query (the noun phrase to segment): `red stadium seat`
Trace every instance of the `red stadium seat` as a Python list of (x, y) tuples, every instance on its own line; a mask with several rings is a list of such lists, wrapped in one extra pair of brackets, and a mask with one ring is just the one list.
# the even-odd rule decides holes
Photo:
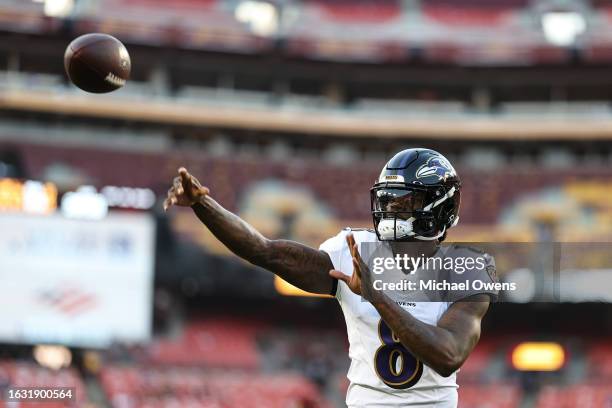
[(128, 6), (135, 5), (139, 6), (143, 6), (162, 9), (166, 8), (181, 9), (203, 9), (208, 8), (214, 6), (217, 2), (217, 0), (174, 0), (170, 2), (162, 0), (122, 0)]
[(510, 8), (476, 8), (464, 7), (446, 6), (424, 5), (423, 10), (426, 17), (439, 23), (449, 25), (472, 26), (495, 26), (500, 24), (515, 11)]
[(466, 381), (478, 381), (483, 380), (484, 373), (491, 362), (493, 355), (497, 349), (498, 341), (494, 340), (488, 340), (482, 339), (473, 351), (460, 369), (459, 378), (460, 383), (464, 383)]
[(459, 408), (517, 408), (520, 406), (522, 394), (518, 386), (507, 384), (493, 384), (489, 385), (476, 385), (460, 386), (459, 391)]
[(573, 408), (577, 407), (584, 408), (604, 408), (612, 406), (612, 385), (598, 385), (580, 384), (567, 387), (551, 386), (547, 386), (542, 389), (537, 400), (536, 408)]
[(196, 369), (169, 367), (147, 367), (111, 366), (103, 369), (100, 379), (102, 386), (113, 406), (124, 408), (141, 407), (202, 407), (281, 408), (296, 406), (325, 408), (329, 406), (323, 399), (316, 387), (306, 379), (296, 374), (286, 373), (272, 375), (238, 372), (213, 372), (200, 368)]
[(473, 0), (465, 1), (441, 0), (429, 0), (422, 3), (422, 10), (425, 16), (430, 19), (446, 25), (456, 25), (468, 27), (475, 26), (494, 26), (501, 23), (519, 9), (524, 7), (529, 3), (525, 0), (514, 0), (490, 1)]
[(588, 372), (592, 379), (597, 380), (601, 380), (609, 382), (612, 382), (612, 344), (609, 339), (604, 341), (593, 344), (588, 350), (587, 355)]
[(256, 345), (255, 338), (257, 327), (249, 322), (215, 320), (213, 321), (203, 321), (190, 324), (182, 337), (177, 340), (159, 340), (150, 347), (150, 357), (153, 362), (167, 364), (202, 365), (213, 367), (252, 369), (259, 366), (259, 356)]
[(594, 7), (599, 9), (604, 8), (612, 8), (612, 1), (610, 0), (590, 0), (590, 2)]
[(360, 23), (381, 23), (398, 17), (402, 14), (401, 4), (395, 0), (361, 1), (347, 1), (337, 0), (333, 1), (319, 0), (312, 0), (308, 2), (317, 8), (329, 19), (343, 22)]
[[(75, 399), (69, 401), (43, 402), (38, 401), (34, 402), (28, 402), (10, 403), (6, 405), (8, 407), (23, 408), (67, 408), (83, 406), (87, 400), (87, 393), (83, 382), (76, 369), (62, 369), (58, 371), (53, 371), (42, 367), (36, 364), (28, 362), (6, 361), (0, 361), (0, 376), (6, 383), (12, 387), (34, 387), (57, 388), (74, 388)], [(4, 407), (0, 402), (0, 408)]]
[[(108, 151), (91, 148), (65, 148), (54, 146), (28, 145), (22, 144), (19, 149), (28, 173), (35, 177), (42, 177), (46, 167), (58, 162), (76, 168), (92, 178), (98, 186), (115, 185), (153, 188), (161, 196), (165, 195), (168, 185), (180, 165), (185, 165), (209, 187), (217, 200), (234, 212), (239, 206), (239, 193), (255, 183), (268, 179), (276, 179), (291, 183), (305, 185), (325, 205), (329, 206), (337, 218), (344, 221), (359, 220), (367, 222), (371, 219), (369, 190), (380, 171), (381, 164), (364, 164), (357, 173), (350, 167), (337, 166), (304, 160), (289, 163), (274, 163), (256, 158), (225, 158), (209, 157), (200, 153), (137, 153), (121, 151)], [(458, 169), (463, 182), (461, 225), (495, 223), (506, 206), (514, 202), (521, 196), (545, 187), (562, 187), (564, 183), (579, 178), (596, 180), (608, 177), (609, 169), (603, 165), (585, 168), (564, 170), (554, 169), (538, 169), (536, 178), (531, 170), (518, 168), (490, 171), (485, 174), (479, 170)], [(488, 191), (484, 198), (477, 191)]]

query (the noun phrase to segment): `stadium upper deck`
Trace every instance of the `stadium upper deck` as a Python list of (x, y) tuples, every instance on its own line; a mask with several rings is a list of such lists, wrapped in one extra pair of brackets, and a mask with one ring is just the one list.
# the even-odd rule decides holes
[[(220, 50), (250, 54), (279, 49), (284, 55), (326, 60), (383, 62), (417, 60), (474, 65), (507, 64), (516, 65), (571, 62), (578, 53), (585, 62), (596, 63), (612, 60), (612, 17), (610, 3), (605, 1), (574, 0), (567, 2), (512, 0), (482, 1), (478, 0), (463, 1), (441, 0), (416, 1), (380, 0), (375, 1), (337, 0), (332, 1), (310, 0), (233, 1), (225, 0), (182, 0), (167, 2), (156, 0), (79, 0), (73, 9), (47, 10), (47, 14), (62, 15), (66, 19), (45, 16), (44, 2), (10, 0), (4, 2), (0, 18), (0, 27), (5, 30), (29, 33), (53, 33), (69, 28), (78, 33), (96, 31), (111, 33), (133, 43), (194, 49)], [(564, 46), (558, 47), (543, 28), (543, 16), (549, 12), (577, 13), (580, 24), (571, 16), (555, 30), (575, 33)]]

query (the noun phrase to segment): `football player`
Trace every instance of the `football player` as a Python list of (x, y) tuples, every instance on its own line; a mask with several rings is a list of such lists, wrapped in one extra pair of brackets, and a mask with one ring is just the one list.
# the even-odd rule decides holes
[[(460, 204), (460, 179), (449, 161), (439, 153), (428, 149), (408, 149), (398, 153), (386, 164), (370, 192), (374, 230), (344, 230), (315, 249), (293, 241), (267, 239), (250, 225), (217, 203), (204, 186), (184, 168), (180, 168), (164, 203), (165, 209), (173, 205), (190, 206), (203, 224), (236, 255), (279, 276), (290, 283), (306, 291), (321, 294), (332, 294), (340, 303), (346, 320), (351, 364), (348, 375), (350, 383), (345, 403), (350, 407), (399, 407), (414, 406), (457, 407), (456, 373), (479, 341), (482, 319), (489, 306), (490, 297), (497, 293), (484, 291), (468, 291), (456, 298), (433, 301), (399, 302), (383, 291), (374, 290), (369, 268), (360, 255), (359, 244), (386, 243), (394, 248), (394, 253), (407, 246), (398, 243), (414, 243), (416, 249), (409, 255), (422, 254), (433, 255), (443, 250), (440, 244), (445, 238), (448, 230), (457, 224)], [(486, 256), (487, 264), (482, 276), (472, 274), (474, 279), (493, 280), (493, 258)], [(466, 250), (458, 247), (445, 248), (444, 258), (456, 257)]]

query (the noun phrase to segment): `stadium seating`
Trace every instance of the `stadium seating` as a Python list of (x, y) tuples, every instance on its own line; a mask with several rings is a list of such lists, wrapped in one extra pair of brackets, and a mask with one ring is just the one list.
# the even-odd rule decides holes
[(253, 38), (247, 27), (234, 18), (233, 13), (221, 6), (218, 0), (181, 0), (177, 1), (145, 0), (97, 0), (94, 7), (82, 10), (75, 26), (78, 32), (102, 31), (111, 33), (124, 39), (139, 43), (213, 49), (230, 49), (236, 51), (251, 51), (261, 49), (266, 42)]
[(493, 384), (489, 385), (474, 385), (460, 386), (459, 391), (459, 408), (519, 408), (521, 401), (522, 393), (517, 385), (507, 384)]
[(590, 378), (594, 381), (598, 381), (610, 383), (612, 382), (612, 344), (609, 340), (594, 343), (590, 345), (589, 344), (587, 357), (588, 371)]
[(196, 9), (200, 10), (212, 7), (217, 3), (217, 0), (174, 0), (171, 2), (160, 0), (122, 0), (126, 6), (141, 6), (149, 8), (173, 8), (189, 10), (190, 9)]
[(547, 386), (542, 389), (537, 400), (536, 408), (573, 408), (577, 407), (584, 408), (602, 408), (609, 407), (612, 401), (612, 386), (608, 384), (604, 385), (599, 385), (581, 384), (564, 387), (556, 386)]
[(43, 2), (38, 2), (14, 0), (5, 0), (1, 2), (0, 13), (0, 27), (4, 30), (27, 33), (45, 33), (54, 32), (60, 29), (62, 24), (60, 18), (52, 18), (45, 15)]
[(20, 402), (18, 403), (14, 402), (10, 402), (0, 401), (0, 408), (67, 408), (78, 407), (78, 405), (67, 402), (42, 402), (38, 401), (30, 402)]
[(476, 382), (486, 382), (486, 371), (492, 361), (494, 354), (498, 350), (499, 340), (497, 339), (489, 340), (481, 339), (477, 346), (472, 352), (461, 368), (460, 371), (459, 377), (462, 384)]
[(260, 327), (245, 321), (235, 321), (231, 319), (215, 319), (217, 320), (199, 321), (190, 324), (179, 339), (160, 339), (154, 342), (149, 348), (148, 354), (151, 362), (161, 364), (166, 364), (230, 368), (253, 369), (259, 367), (259, 356), (255, 341), (255, 335)]
[(422, 11), (426, 17), (438, 23), (454, 26), (494, 26), (500, 24), (503, 20), (528, 4), (526, 0), (483, 1), (477, 0), (463, 1), (443, 0), (429, 0), (422, 3)]
[(596, 8), (601, 8), (612, 7), (612, 1), (608, 0), (590, 0), (591, 5)]
[(499, 24), (513, 13), (512, 9), (499, 8), (485, 9), (473, 9), (462, 7), (452, 7), (427, 5), (423, 7), (423, 12), (426, 17), (436, 22), (449, 25), (476, 26), (495, 26)]
[(128, 366), (112, 366), (104, 368), (100, 378), (103, 388), (114, 407), (119, 408), (195, 407), (283, 408), (291, 406), (310, 407), (328, 407), (315, 386), (300, 375), (288, 373), (270, 375), (238, 372), (211, 372), (203, 369), (163, 368)]
[[(237, 193), (246, 191), (257, 182), (273, 179), (307, 186), (321, 202), (330, 207), (339, 220), (370, 222), (370, 202), (369, 191), (380, 170), (382, 163), (361, 163), (358, 173), (350, 166), (316, 163), (307, 159), (294, 160), (289, 163), (273, 162), (262, 156), (211, 157), (197, 151), (162, 154), (104, 150), (88, 148), (67, 148), (29, 144), (21, 144), (17, 150), (22, 154), (29, 177), (44, 178), (45, 169), (55, 163), (63, 163), (87, 174), (96, 185), (129, 185), (137, 187), (150, 187), (163, 197), (168, 187), (168, 182), (174, 177), (179, 166), (185, 165), (197, 176), (202, 175), (203, 181), (223, 205), (234, 211), (240, 207), (242, 197)], [(576, 179), (607, 180), (609, 170), (604, 166), (594, 166), (564, 169), (550, 168), (538, 168), (536, 178), (532, 168), (526, 167), (484, 171), (457, 166), (463, 182), (461, 225), (490, 223), (498, 220), (503, 210), (523, 195), (540, 191), (543, 187), (558, 188)]]
[(2, 386), (21, 387), (37, 387), (74, 388), (75, 399), (68, 402), (54, 402), (50, 403), (32, 402), (20, 403), (0, 401), (0, 408), (8, 407), (23, 408), (35, 408), (33, 407), (48, 408), (79, 407), (84, 405), (87, 400), (84, 383), (76, 370), (72, 368), (55, 371), (49, 370), (31, 362), (26, 362), (5, 360), (0, 362), (0, 382)]
[[(464, 2), (448, 0), (430, 0), (418, 2), (419, 6), (415, 8), (398, 0), (365, 1), (361, 0), (306, 0), (301, 2), (289, 2), (283, 6), (290, 16), (278, 33), (287, 45), (282, 51), (292, 55), (297, 54), (316, 59), (377, 61), (406, 60), (413, 56), (406, 48), (417, 46), (425, 51), (418, 56), (434, 61), (461, 62), (468, 58), (471, 64), (516, 61), (533, 64), (568, 60), (565, 50), (549, 46), (537, 25), (515, 18), (531, 4), (526, 0), (483, 1), (475, 0)], [(251, 31), (250, 24), (238, 20), (233, 13), (240, 2), (216, 0), (180, 0), (176, 1), (146, 0), (90, 0), (85, 7), (76, 7), (74, 17), (75, 34), (97, 31), (107, 32), (133, 43), (248, 53), (271, 50), (276, 46), (273, 37), (258, 36)], [(32, 33), (61, 33), (62, 19), (46, 17), (40, 1), (6, 0), (0, 13), (0, 27), (9, 31)], [(610, 2), (605, 0), (591, 0), (596, 12), (591, 15), (582, 46), (589, 61), (610, 60), (608, 43), (611, 36), (598, 26), (600, 19), (610, 21)], [(474, 29), (490, 29), (489, 35), (474, 35)], [(493, 38), (495, 46), (489, 44)], [(470, 41), (470, 47), (463, 46)]]
[(331, 1), (325, 0), (308, 0), (308, 4), (319, 9), (325, 17), (338, 22), (365, 23), (382, 23), (400, 16), (402, 12), (401, 3), (397, 0), (358, 1), (344, 0), (335, 0)]

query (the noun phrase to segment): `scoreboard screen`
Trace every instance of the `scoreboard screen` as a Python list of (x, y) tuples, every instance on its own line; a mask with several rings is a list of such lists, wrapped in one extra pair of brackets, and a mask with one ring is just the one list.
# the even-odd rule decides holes
[(23, 213), (0, 213), (0, 322), (0, 341), (29, 344), (52, 343), (86, 347), (105, 347), (115, 341), (134, 343), (148, 340), (151, 335), (154, 250), (154, 221), (149, 215), (136, 213), (124, 214), (111, 214), (99, 221), (67, 219), (60, 215), (35, 215)]

